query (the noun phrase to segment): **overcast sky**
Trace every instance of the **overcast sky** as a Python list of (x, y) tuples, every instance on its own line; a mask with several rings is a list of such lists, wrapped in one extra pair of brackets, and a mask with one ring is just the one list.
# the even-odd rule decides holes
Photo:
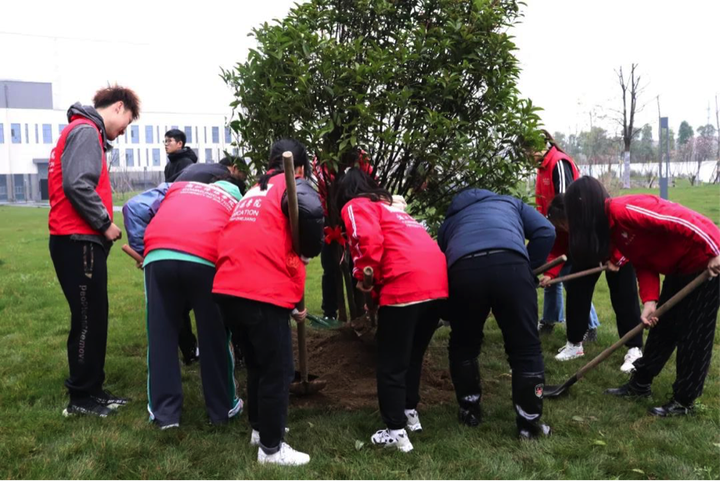
[[(245, 57), (252, 40), (246, 36), (253, 26), (285, 15), (294, 4), (293, 0), (177, 1), (171, 3), (131, 0), (120, 2), (75, 1), (50, 3), (27, 0), (3, 4), (0, 24), (0, 78), (54, 82), (56, 107), (63, 109), (76, 100), (88, 102), (94, 90), (107, 82), (116, 82), (136, 88), (147, 111), (229, 113), (230, 93), (219, 77), (219, 66), (229, 67)], [(709, 102), (714, 125), (715, 95), (720, 93), (720, 71), (717, 42), (720, 0), (686, 0), (682, 3), (650, 0), (529, 0), (522, 23), (513, 30), (523, 71), (520, 81), (521, 92), (544, 110), (541, 115), (548, 130), (572, 133), (588, 128), (592, 116), (594, 124), (616, 132), (612, 109), (621, 107), (615, 69), (622, 65), (628, 70), (631, 62), (637, 63), (645, 90), (640, 103), (646, 104), (638, 123), (651, 122), (656, 130), (659, 94), (662, 115), (670, 117), (671, 127), (676, 130), (681, 120), (688, 120), (694, 128), (706, 123)]]

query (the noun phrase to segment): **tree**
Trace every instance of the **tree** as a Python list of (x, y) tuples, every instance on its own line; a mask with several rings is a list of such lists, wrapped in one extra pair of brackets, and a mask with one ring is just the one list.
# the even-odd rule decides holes
[(643, 163), (649, 163), (657, 160), (657, 152), (653, 140), (652, 126), (649, 124), (645, 124), (641, 130), (641, 133), (639, 141), (634, 143), (631, 149), (632, 157), (636, 160)]
[(624, 75), (622, 65), (616, 73), (622, 92), (622, 98), (623, 108), (621, 113), (622, 117), (617, 121), (621, 124), (622, 130), (622, 137), (624, 146), (623, 155), (623, 169), (622, 188), (630, 188), (630, 151), (632, 141), (641, 130), (634, 127), (635, 117), (636, 113), (639, 112), (637, 105), (638, 98), (643, 89), (640, 85), (641, 76), (636, 74), (637, 64), (631, 64), (630, 78), (628, 80)]
[(259, 171), (264, 167), (272, 140), (288, 135), (302, 140), (320, 161), (334, 168), (349, 163), (360, 146), (369, 152), (378, 180), (391, 191), (405, 196), (414, 214), (421, 213), (431, 226), (437, 226), (454, 194), (466, 186), (479, 186), (505, 193), (512, 191), (518, 180), (531, 172), (535, 166), (527, 152), (543, 148), (536, 110), (531, 101), (520, 97), (517, 85), (519, 69), (508, 27), (520, 19), (520, 2), (513, 0), (482, 1), (432, 0), (313, 0), (293, 8), (285, 19), (252, 30), (259, 46), (250, 50), (247, 60), (221, 73), (224, 80), (234, 90), (234, 117), (229, 126), (239, 134), (242, 157), (249, 157)]
[(698, 162), (698, 168), (700, 168), (701, 163), (712, 158), (715, 150), (715, 128), (711, 123), (697, 128), (698, 136), (695, 147), (696, 159)]
[(693, 129), (687, 121), (682, 121), (679, 128), (677, 142), (682, 146), (686, 145), (688, 141), (692, 139), (694, 135)]

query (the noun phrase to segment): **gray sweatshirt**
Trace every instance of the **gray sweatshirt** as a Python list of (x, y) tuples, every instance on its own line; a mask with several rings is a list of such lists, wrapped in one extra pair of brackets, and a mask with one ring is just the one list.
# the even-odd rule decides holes
[[(112, 148), (108, 143), (103, 120), (95, 108), (91, 106), (83, 106), (79, 103), (75, 103), (69, 109), (67, 114), (69, 123), (74, 116), (78, 115), (93, 121), (102, 134), (103, 146), (98, 142), (97, 130), (88, 125), (81, 125), (73, 129), (68, 135), (61, 159), (64, 194), (77, 212), (92, 228), (102, 233), (111, 225), (111, 217), (96, 190), (99, 181), (102, 169), (103, 152)], [(112, 243), (106, 240), (103, 235), (86, 235), (78, 234), (72, 236), (73, 239), (97, 242), (104, 246), (108, 250)]]

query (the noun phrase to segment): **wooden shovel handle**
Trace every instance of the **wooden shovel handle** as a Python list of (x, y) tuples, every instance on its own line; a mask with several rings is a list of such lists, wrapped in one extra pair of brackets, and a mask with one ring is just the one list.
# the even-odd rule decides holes
[[(616, 350), (627, 342), (639, 333), (646, 327), (641, 322), (619, 340), (609, 347), (580, 369), (576, 375), (577, 379), (582, 378), (585, 373), (592, 369), (612, 354)], [(691, 292), (710, 278), (710, 273), (706, 270), (668, 300), (651, 315), (659, 318), (665, 314)]]
[(364, 268), (363, 273), (363, 287), (367, 289), (369, 289), (373, 286), (374, 282), (374, 272), (373, 268), (368, 266)]
[(532, 274), (536, 276), (543, 273), (558, 265), (567, 261), (567, 256), (563, 255), (555, 259), (542, 265), (534, 270)]
[(578, 272), (564, 276), (559, 277), (552, 280), (545, 285), (548, 286), (586, 276), (606, 271), (609, 267), (607, 265), (603, 265), (598, 267)]
[[(288, 203), (288, 211), (293, 249), (298, 256), (300, 255), (299, 226), (299, 211), (294, 172), (294, 161), (292, 152), (287, 151), (283, 153), (284, 172), (286, 183), (286, 188)], [(303, 311), (305, 307), (304, 296), (297, 305), (298, 311)]]

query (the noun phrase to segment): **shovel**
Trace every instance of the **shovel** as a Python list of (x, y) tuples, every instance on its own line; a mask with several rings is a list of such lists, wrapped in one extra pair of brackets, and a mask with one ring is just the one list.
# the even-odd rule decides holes
[[(290, 386), (290, 392), (297, 395), (306, 395), (313, 394), (320, 391), (326, 387), (325, 381), (318, 380), (316, 376), (312, 376), (308, 375), (307, 356), (306, 331), (306, 324), (304, 320), (297, 322), (297, 331), (299, 366), (300, 371), (295, 373), (294, 379)], [(283, 153), (283, 161), (287, 195), (290, 226), (293, 248), (295, 252), (299, 255), (300, 250), (299, 233), (299, 215), (297, 195), (294, 174), (294, 170), (293, 154), (288, 151)], [(297, 305), (297, 309), (302, 312), (305, 308), (304, 295)]]
[[(607, 358), (616, 350), (644, 329), (645, 324), (639, 324), (620, 339), (597, 356), (578, 371), (562, 385), (549, 385), (545, 386), (544, 397), (551, 398), (555, 398), (568, 391), (568, 389), (584, 376), (586, 372), (590, 371)], [(691, 292), (704, 282), (709, 279), (710, 273), (706, 270), (667, 301), (652, 314), (653, 317), (661, 317)]]
[[(364, 341), (371, 341), (374, 337), (377, 324), (376, 315), (376, 307), (371, 293), (365, 293), (366, 298), (367, 310), (364, 314), (357, 318), (352, 320), (350, 324), (357, 336)], [(363, 273), (363, 287), (366, 289), (371, 289), (373, 285), (374, 271), (370, 266), (364, 268)]]
[(537, 276), (545, 272), (558, 265), (567, 261), (567, 256), (563, 255), (547, 263), (542, 265), (534, 270), (533, 271), (533, 275)]
[(589, 269), (553, 279), (547, 283), (546, 287), (563, 282), (566, 282), (578, 278), (606, 271), (608, 268), (607, 264), (599, 267)]

